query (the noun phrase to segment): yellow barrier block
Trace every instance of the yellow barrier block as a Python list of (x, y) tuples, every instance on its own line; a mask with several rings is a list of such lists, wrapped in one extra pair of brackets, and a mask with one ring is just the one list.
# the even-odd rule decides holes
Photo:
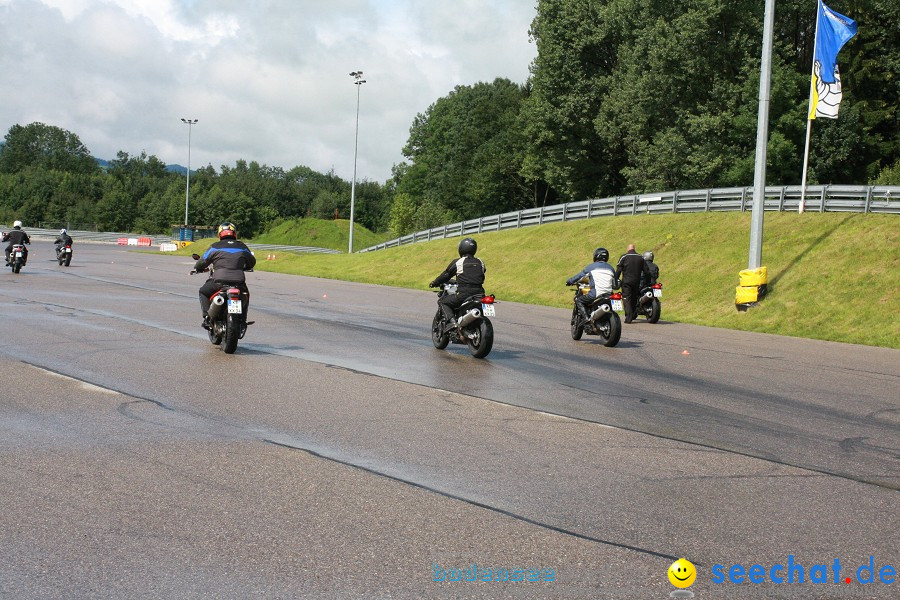
[(180, 243), (180, 247), (183, 248), (187, 247), (189, 245), (193, 244), (193, 242), (189, 241), (181, 241)]
[(756, 269), (746, 269), (739, 272), (739, 278), (740, 286), (744, 287), (753, 286), (757, 286), (767, 284), (767, 267), (763, 266)]
[(738, 286), (736, 289), (735, 303), (739, 305), (741, 304), (754, 303), (758, 301), (758, 292), (759, 290), (757, 286)]

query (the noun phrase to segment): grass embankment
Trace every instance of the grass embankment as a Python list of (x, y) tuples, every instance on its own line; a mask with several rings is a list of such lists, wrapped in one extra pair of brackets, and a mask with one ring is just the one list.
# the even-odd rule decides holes
[[(347, 251), (349, 242), (349, 220), (326, 220), (309, 218), (281, 222), (248, 242), (252, 243), (319, 247)], [(354, 227), (354, 250), (360, 250), (393, 238), (391, 234), (377, 234), (356, 223)]]
[[(594, 247), (607, 246), (614, 263), (630, 241), (641, 251), (654, 251), (664, 287), (663, 319), (719, 327), (900, 348), (900, 289), (894, 278), (900, 271), (900, 220), (894, 215), (766, 213), (762, 263), (768, 267), (770, 295), (757, 307), (745, 313), (737, 312), (733, 303), (739, 272), (747, 265), (750, 213), (705, 213), (606, 218), (549, 225), (475, 236), (480, 245), (478, 255), (487, 263), (487, 290), (503, 300), (567, 307), (572, 299), (563, 282), (589, 262)], [(260, 260), (257, 269), (422, 289), (455, 257), (459, 237), (376, 252), (351, 255), (304, 255), (278, 254), (275, 261)]]

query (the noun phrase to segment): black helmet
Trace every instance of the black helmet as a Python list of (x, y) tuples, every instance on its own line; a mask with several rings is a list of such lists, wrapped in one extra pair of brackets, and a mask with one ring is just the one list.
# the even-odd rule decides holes
[(647, 262), (653, 262), (654, 258), (654, 256), (653, 252), (649, 251), (645, 251), (643, 254), (643, 259)]
[(477, 251), (477, 243), (474, 239), (470, 238), (464, 238), (459, 244), (458, 249), (460, 257), (470, 255), (474, 256)]
[(607, 262), (609, 258), (609, 253), (607, 249), (600, 247), (595, 250), (593, 256), (593, 260), (596, 262)]
[(233, 223), (228, 222), (224, 222), (218, 226), (217, 232), (219, 239), (224, 239), (222, 238), (229, 237), (236, 238), (236, 228)]

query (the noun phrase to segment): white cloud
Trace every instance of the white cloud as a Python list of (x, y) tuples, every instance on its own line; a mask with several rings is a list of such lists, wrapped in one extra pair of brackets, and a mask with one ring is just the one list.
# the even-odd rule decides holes
[(112, 158), (120, 149), (133, 154), (145, 151), (171, 163), (186, 163), (187, 133), (180, 117), (199, 118), (192, 134), (192, 165), (231, 165), (240, 158), (287, 168), (302, 164), (324, 172), (332, 168), (344, 179), (352, 177), (357, 91), (348, 73), (363, 69), (367, 82), (360, 90), (358, 177), (385, 181), (393, 164), (399, 162), (413, 117), (457, 86), (504, 77), (523, 84), (536, 50), (528, 41), (528, 28), (534, 16), (534, 0), (331, 0), (257, 0), (0, 0), (0, 129), (4, 134), (12, 125), (41, 121), (74, 131), (97, 157)]

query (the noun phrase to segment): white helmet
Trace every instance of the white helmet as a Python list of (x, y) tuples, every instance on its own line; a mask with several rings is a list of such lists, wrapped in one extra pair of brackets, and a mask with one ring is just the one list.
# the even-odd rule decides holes
[(22, 226), (22, 222), (19, 220), (15, 220), (13, 226), (15, 228), (21, 228)]
[(64, 228), (62, 228), (59, 233), (59, 235), (65, 235), (67, 232), (68, 231)]

